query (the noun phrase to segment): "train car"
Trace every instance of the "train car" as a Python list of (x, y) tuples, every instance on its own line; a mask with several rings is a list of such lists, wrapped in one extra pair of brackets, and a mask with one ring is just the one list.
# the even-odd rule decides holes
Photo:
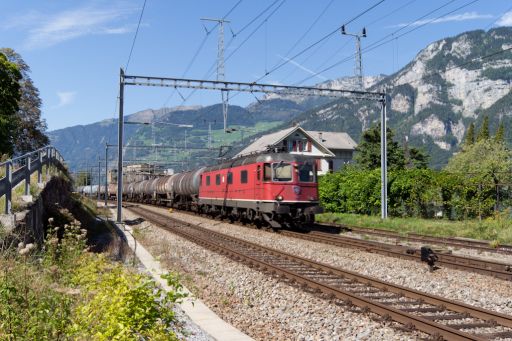
[[(266, 223), (274, 228), (296, 225), (314, 221), (314, 215), (322, 212), (319, 201), (315, 159), (306, 156), (284, 153), (264, 153), (240, 158), (214, 166), (201, 168), (186, 172), (131, 183), (123, 185), (123, 196), (124, 200), (165, 205), (221, 217), (262, 225)], [(116, 196), (114, 191), (111, 195)]]
[(284, 153), (268, 153), (241, 158), (222, 164), (206, 168), (201, 174), (198, 201), (198, 207), (201, 212), (226, 216), (233, 220), (249, 221), (260, 224), (264, 221), (274, 228), (293, 225), (314, 220), (314, 214), (322, 212), (319, 201), (315, 164), (314, 159), (300, 155)]

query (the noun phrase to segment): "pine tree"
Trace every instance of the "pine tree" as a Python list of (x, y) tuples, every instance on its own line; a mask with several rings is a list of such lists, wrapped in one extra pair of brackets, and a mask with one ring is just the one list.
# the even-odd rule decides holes
[(488, 116), (485, 116), (477, 138), (477, 142), (484, 140), (488, 140), (490, 136), (489, 129), (489, 120)]
[[(372, 169), (380, 168), (381, 164), (380, 153), (380, 132), (381, 128), (379, 124), (363, 132), (360, 143), (356, 149), (357, 151), (355, 159), (359, 167), (363, 169), (374, 170)], [(387, 131), (387, 159), (389, 168), (402, 169), (405, 167), (404, 149), (393, 139), (394, 135), (393, 131), (388, 128)]]
[(464, 146), (468, 147), (469, 146), (474, 144), (475, 140), (475, 126), (473, 122), (471, 122), (468, 128), (464, 142)]
[(504, 123), (505, 122), (501, 121), (497, 130), (495, 137), (495, 141), (499, 143), (504, 143), (505, 141), (505, 130)]

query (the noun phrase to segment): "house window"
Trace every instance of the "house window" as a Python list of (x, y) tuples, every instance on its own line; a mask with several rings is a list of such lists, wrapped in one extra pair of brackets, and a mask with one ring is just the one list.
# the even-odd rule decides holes
[(240, 180), (242, 184), (247, 183), (248, 181), (248, 174), (247, 170), (242, 170), (240, 173)]
[(233, 182), (233, 174), (232, 172), (228, 172), (227, 175), (227, 182), (228, 184), (232, 184)]
[(216, 177), (216, 185), (220, 185), (221, 183), (221, 179), (220, 174), (217, 174)]
[(206, 186), (210, 186), (210, 176), (206, 176)]

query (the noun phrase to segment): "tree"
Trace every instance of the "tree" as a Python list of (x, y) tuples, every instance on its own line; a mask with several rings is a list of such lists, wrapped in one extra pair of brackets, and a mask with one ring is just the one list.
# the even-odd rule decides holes
[(493, 209), (497, 209), (501, 197), (501, 192), (502, 184), (508, 184), (512, 182), (512, 177), (510, 171), (512, 168), (512, 154), (503, 143), (500, 143), (490, 139), (484, 139), (467, 148), (464, 153), (460, 153), (453, 156), (446, 167), (447, 171), (455, 174), (461, 178), (464, 187), (460, 190), (465, 193), (461, 199), (462, 202), (460, 206), (466, 211), (466, 215), (479, 216), (492, 214)]
[(485, 116), (477, 138), (477, 142), (480, 141), (484, 140), (489, 139), (490, 135), (489, 130), (489, 120), (488, 116)]
[(464, 146), (467, 147), (473, 145), (475, 142), (475, 126), (473, 122), (471, 122), (468, 128), (464, 142)]
[(4, 54), (10, 62), (16, 64), (21, 74), (20, 86), (21, 88), (21, 96), (17, 113), (18, 118), (18, 122), (15, 133), (17, 137), (14, 142), (14, 152), (18, 154), (22, 154), (44, 146), (49, 143), (49, 139), (44, 133), (47, 127), (45, 122), (41, 117), (41, 109), (42, 102), (39, 96), (39, 91), (34, 85), (30, 77), (30, 68), (25, 62), (20, 55), (10, 48), (1, 48), (0, 53)]
[[(380, 168), (381, 164), (381, 150), (380, 152), (381, 137), (380, 133), (381, 129), (380, 123), (363, 132), (360, 142), (357, 148), (355, 158), (357, 165), (363, 169), (374, 170), (372, 169)], [(404, 151), (397, 142), (393, 140), (394, 134), (390, 128), (387, 128), (387, 159), (389, 168), (394, 168), (403, 169), (405, 165)]]
[(17, 67), (14, 63), (9, 62), (7, 58), (4, 54), (0, 53), (0, 155), (5, 154), (12, 154), (14, 150), (15, 133), (15, 129), (18, 120), (16, 114), (19, 108), (18, 103), (20, 99), (20, 83), (21, 75)]
[(505, 141), (505, 130), (504, 123), (502, 120), (499, 125), (498, 129), (495, 136), (495, 142), (502, 143), (506, 142)]
[[(381, 164), (380, 137), (380, 123), (363, 132), (360, 142), (356, 150), (355, 160), (359, 168), (370, 170), (380, 168)], [(417, 148), (408, 148), (407, 153), (408, 157), (406, 161), (404, 148), (400, 146), (398, 142), (394, 141), (394, 132), (389, 128), (387, 128), (387, 155), (388, 167), (391, 169), (404, 169), (406, 164), (410, 164), (414, 168), (426, 168), (428, 164), (428, 156)]]

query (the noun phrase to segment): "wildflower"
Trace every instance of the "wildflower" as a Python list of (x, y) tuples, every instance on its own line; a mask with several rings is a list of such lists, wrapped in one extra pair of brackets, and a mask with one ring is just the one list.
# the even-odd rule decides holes
[(20, 255), (25, 255), (29, 253), (30, 249), (29, 249), (26, 247), (18, 251)]
[(19, 250), (25, 247), (25, 246), (24, 242), (19, 242), (17, 247), (18, 249)]
[(51, 226), (53, 224), (54, 220), (54, 218), (52, 217), (48, 219), (48, 222)]

